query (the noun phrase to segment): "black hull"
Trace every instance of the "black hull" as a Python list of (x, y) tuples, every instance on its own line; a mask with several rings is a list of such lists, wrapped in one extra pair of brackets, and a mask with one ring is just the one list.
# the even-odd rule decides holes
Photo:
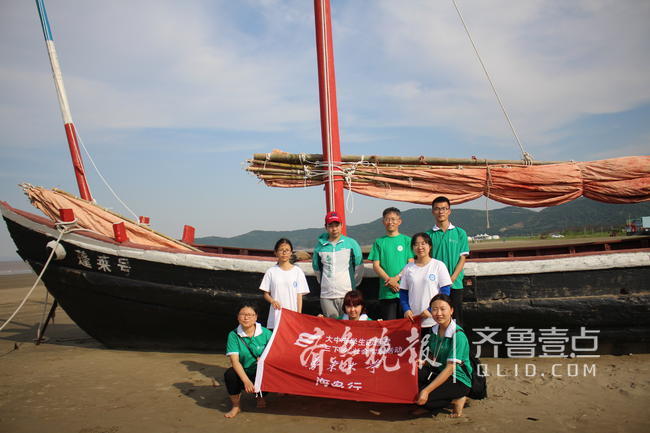
[(556, 272), (522, 275), (510, 275), (475, 277), (470, 279), (471, 285), (466, 287), (464, 295), (471, 324), (486, 322), (493, 326), (526, 326), (533, 327), (550, 326), (567, 327), (586, 326), (592, 328), (610, 328), (619, 326), (640, 325), (650, 328), (650, 291), (648, 285), (650, 278), (650, 266), (642, 266), (622, 269), (597, 269), (585, 271)]
[[(90, 335), (108, 346), (173, 350), (185, 349), (222, 350), (225, 336), (236, 325), (235, 312), (242, 301), (255, 301), (261, 306), (261, 320), (264, 324), (268, 308), (258, 289), (263, 271), (212, 269), (140, 259), (110, 252), (111, 248), (120, 251), (119, 246), (110, 240), (93, 240), (103, 248), (96, 249), (69, 242), (65, 237), (61, 244), (67, 253), (65, 259), (52, 261), (43, 277), (44, 284), (74, 322)], [(473, 276), (467, 278), (464, 294), (465, 328), (495, 327), (505, 329), (510, 327), (540, 329), (554, 326), (575, 330), (582, 326), (603, 331), (602, 335), (619, 335), (634, 325), (647, 340), (639, 341), (648, 347), (647, 332), (650, 328), (650, 297), (647, 283), (650, 279), (649, 265), (616, 269), (598, 269), (567, 272), (550, 272), (519, 275)], [(16, 222), (5, 213), (5, 220), (20, 256), (30, 264), (36, 272), (40, 272), (50, 250), (44, 247), (53, 238), (52, 229), (35, 219), (24, 225), (26, 214), (21, 212)], [(369, 314), (378, 317), (377, 277), (364, 278), (361, 289), (369, 300)], [(310, 314), (319, 313), (319, 288), (313, 277), (308, 277), (311, 293), (305, 297), (304, 312)], [(268, 259), (244, 257), (240, 260), (257, 260), (267, 267), (274, 263)], [(197, 257), (210, 260), (218, 255), (198, 253)]]

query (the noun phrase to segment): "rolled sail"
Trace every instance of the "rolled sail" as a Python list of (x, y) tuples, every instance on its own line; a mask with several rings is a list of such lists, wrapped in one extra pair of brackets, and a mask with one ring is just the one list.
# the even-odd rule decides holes
[[(586, 162), (534, 162), (473, 159), (457, 159), (417, 157), (413, 158), (406, 157), (352, 156), (346, 155), (335, 169), (336, 173), (342, 176), (345, 188), (357, 193), (377, 198), (429, 205), (436, 196), (445, 195), (454, 204), (470, 201), (483, 196), (508, 205), (523, 207), (544, 207), (560, 205), (583, 196), (598, 201), (617, 204), (650, 201), (650, 156), (633, 156)], [(289, 188), (321, 185), (325, 182), (327, 174), (320, 154), (293, 154), (277, 151), (266, 154), (256, 154), (248, 163), (246, 170), (252, 173), (269, 186)]]

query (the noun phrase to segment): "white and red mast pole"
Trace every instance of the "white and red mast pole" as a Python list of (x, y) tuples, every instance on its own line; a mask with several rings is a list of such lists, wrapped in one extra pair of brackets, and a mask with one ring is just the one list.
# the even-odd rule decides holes
[(338, 120), (333, 46), (330, 4), (330, 0), (314, 0), (318, 70), (320, 110), (323, 154), (323, 161), (327, 167), (328, 174), (325, 189), (327, 212), (336, 211), (342, 220), (343, 235), (346, 233), (346, 223), (343, 191), (344, 179), (341, 175), (335, 175), (334, 171), (339, 169), (341, 162), (340, 142)]
[(38, 10), (42, 26), (44, 36), (53, 74), (54, 80), (65, 129), (73, 166), (81, 198), (92, 202), (92, 197), (85, 176), (85, 171), (78, 144), (77, 135), (73, 122), (64, 86), (61, 72), (52, 35), (43, 0), (36, 0)]

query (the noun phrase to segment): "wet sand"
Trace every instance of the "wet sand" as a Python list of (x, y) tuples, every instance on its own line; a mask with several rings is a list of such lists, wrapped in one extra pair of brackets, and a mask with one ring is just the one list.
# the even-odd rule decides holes
[[(254, 409), (254, 399), (244, 397), (242, 414), (230, 421), (222, 416), (231, 407), (221, 378), (229, 363), (224, 354), (110, 350), (82, 332), (59, 308), (55, 323), (47, 331), (48, 342), (37, 346), (33, 343), (46, 292), (41, 285), (10, 326), (0, 333), (0, 433), (46, 432), (103, 433), (132, 432), (280, 432), (296, 431), (313, 432), (430, 432), (434, 430), (461, 432), (525, 431), (531, 432), (582, 431), (597, 433), (650, 431), (650, 355), (606, 356), (578, 359), (482, 359), (488, 366), (489, 399), (471, 402), (462, 419), (452, 419), (444, 412), (414, 419), (409, 413), (411, 406), (345, 401), (306, 397), (269, 395), (267, 410)], [(34, 275), (0, 276), (0, 318), (6, 320), (36, 279)]]

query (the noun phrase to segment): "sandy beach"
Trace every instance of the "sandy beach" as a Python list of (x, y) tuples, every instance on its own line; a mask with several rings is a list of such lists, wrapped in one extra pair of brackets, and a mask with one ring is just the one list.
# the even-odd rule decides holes
[[(73, 432), (78, 433), (247, 431), (265, 432), (288, 431), (325, 432), (370, 431), (374, 432), (423, 431), (488, 432), (508, 430), (534, 432), (562, 431), (617, 432), (650, 432), (650, 358), (649, 354), (573, 359), (483, 359), (488, 369), (489, 399), (471, 402), (462, 419), (452, 419), (446, 413), (416, 418), (410, 415), (411, 406), (345, 401), (286, 395), (269, 395), (267, 409), (255, 410), (253, 398), (244, 398), (242, 414), (231, 421), (222, 417), (230, 403), (221, 376), (230, 363), (224, 354), (110, 350), (84, 333), (59, 308), (55, 323), (47, 330), (48, 342), (37, 346), (33, 342), (46, 293), (41, 285), (10, 325), (0, 335), (0, 432)], [(0, 318), (7, 319), (31, 286), (36, 277), (28, 275), (0, 276)]]

